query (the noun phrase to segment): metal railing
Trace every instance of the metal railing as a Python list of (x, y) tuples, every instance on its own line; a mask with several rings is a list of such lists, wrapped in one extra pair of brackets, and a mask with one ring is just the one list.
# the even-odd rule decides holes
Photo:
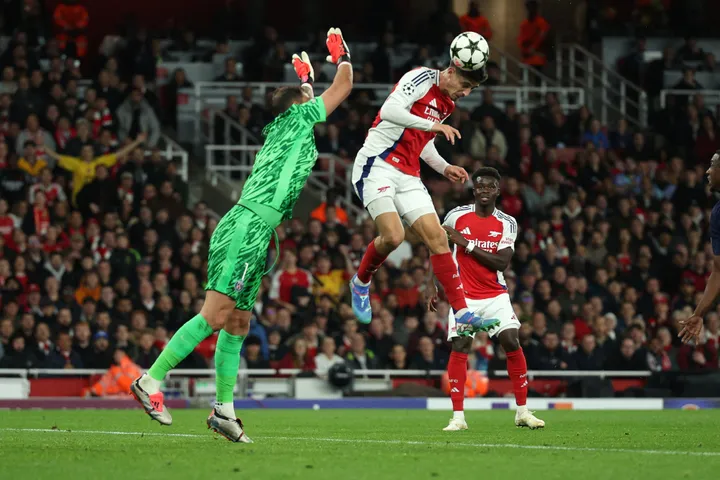
[[(252, 171), (256, 154), (263, 147), (259, 145), (212, 145), (205, 145), (205, 166), (206, 178), (215, 186), (221, 182), (231, 189), (231, 199), (237, 202), (242, 186)], [(344, 186), (344, 194), (339, 197), (343, 206), (353, 218), (360, 218), (364, 217), (364, 211), (353, 203), (351, 184), (352, 164), (335, 155), (329, 154), (320, 154), (317, 159), (327, 162), (326, 168), (312, 171), (307, 183), (317, 190), (323, 193), (338, 186)], [(216, 152), (224, 152), (219, 159)], [(238, 179), (232, 179), (233, 174), (238, 174)], [(240, 155), (232, 155), (237, 151)]]
[(177, 159), (180, 163), (180, 175), (184, 182), (188, 183), (189, 175), (189, 153), (170, 137), (164, 134), (161, 137), (166, 146), (161, 151), (162, 156), (169, 161)]
[(525, 64), (520, 60), (491, 43), (490, 45), (491, 61), (495, 61), (499, 65), (501, 73), (500, 81), (504, 86), (514, 82), (518, 85), (529, 86), (552, 87), (558, 86), (557, 82), (536, 69)]
[(669, 96), (676, 96), (690, 98), (699, 95), (703, 97), (705, 101), (705, 105), (709, 108), (715, 108), (720, 106), (720, 90), (685, 90), (667, 89), (660, 92), (660, 104), (661, 108), (665, 108), (667, 104), (667, 100)]
[(584, 48), (576, 44), (563, 44), (556, 48), (556, 76), (563, 85), (579, 86), (588, 90), (589, 107), (600, 119), (603, 124), (607, 124), (611, 113), (624, 118), (631, 124), (645, 128), (648, 124), (648, 100), (647, 93), (639, 86), (629, 81), (610, 67), (604, 64), (603, 60)]

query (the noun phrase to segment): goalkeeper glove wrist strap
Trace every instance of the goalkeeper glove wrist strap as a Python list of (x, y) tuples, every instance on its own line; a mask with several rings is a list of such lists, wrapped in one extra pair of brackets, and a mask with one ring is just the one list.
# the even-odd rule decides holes
[(346, 55), (341, 56), (338, 63), (338, 68), (341, 64), (346, 63), (350, 65), (351, 65), (350, 56), (349, 54), (344, 54)]

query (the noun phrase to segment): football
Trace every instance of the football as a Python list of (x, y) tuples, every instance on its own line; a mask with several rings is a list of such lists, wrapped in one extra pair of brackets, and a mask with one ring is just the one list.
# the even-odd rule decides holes
[(469, 71), (477, 70), (483, 67), (488, 61), (490, 52), (489, 45), (483, 36), (474, 32), (464, 32), (455, 37), (450, 46), (450, 55), (453, 65), (458, 68)]

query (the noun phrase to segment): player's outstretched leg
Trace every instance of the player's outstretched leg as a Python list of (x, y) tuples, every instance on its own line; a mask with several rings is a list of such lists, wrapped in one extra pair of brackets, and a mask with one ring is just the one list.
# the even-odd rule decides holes
[(457, 334), (465, 336), (471, 335), (479, 331), (488, 331), (500, 324), (500, 319), (483, 319), (468, 309), (463, 287), (457, 266), (450, 250), (447, 235), (441, 226), (436, 213), (421, 215), (412, 225), (413, 230), (421, 237), (431, 253), (430, 259), (435, 277), (443, 287), (446, 296), (453, 310), (458, 326)]
[(517, 408), (515, 418), (515, 424), (519, 427), (528, 427), (531, 429), (544, 428), (545, 424), (543, 420), (537, 418), (527, 409), (527, 392), (528, 388), (527, 375), (527, 365), (523, 350), (520, 345), (519, 338), (518, 329), (512, 328), (498, 333), (498, 338), (507, 355), (507, 370), (512, 383), (516, 401)]
[[(131, 393), (142, 406), (147, 414), (153, 419), (164, 425), (169, 425), (173, 422), (171, 416), (164, 404), (164, 397), (160, 389), (161, 383), (169, 371), (176, 367), (179, 363), (191, 353), (200, 342), (212, 334), (213, 328), (207, 319), (213, 309), (203, 306), (203, 310), (197, 315), (187, 322), (176, 332), (160, 355), (148, 371), (131, 384)], [(204, 305), (208, 305), (208, 299)]]
[(242, 421), (236, 417), (234, 409), (234, 389), (236, 384), (240, 362), (240, 354), (244, 340), (248, 334), (251, 312), (235, 309), (230, 316), (229, 320), (219, 334), (214, 357), (216, 373), (216, 401), (213, 409), (207, 420), (208, 427), (233, 442), (252, 443), (249, 437), (245, 434)]
[(450, 393), (453, 409), (453, 416), (450, 420), (448, 425), (442, 430), (446, 431), (459, 431), (468, 429), (464, 414), (464, 408), (465, 386), (467, 378), (467, 365), (468, 355), (472, 346), (473, 338), (465, 337), (454, 337), (452, 340), (452, 350), (448, 364), (447, 371)]
[[(405, 232), (399, 216), (395, 211), (387, 211), (375, 217), (375, 221), (380, 234), (369, 244), (359, 266), (357, 273), (350, 282), (353, 312), (359, 321), (364, 324), (369, 324), (372, 319), (372, 313), (369, 296), (370, 290), (370, 283), (373, 275), (386, 259), (404, 240)], [(381, 204), (390, 202), (388, 206), (382, 206), (386, 211), (394, 208), (391, 198), (383, 197), (369, 204), (367, 209), (371, 212), (376, 211)]]

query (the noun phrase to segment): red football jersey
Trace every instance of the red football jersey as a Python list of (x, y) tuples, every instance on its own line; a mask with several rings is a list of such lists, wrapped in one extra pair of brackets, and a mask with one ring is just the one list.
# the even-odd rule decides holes
[[(368, 159), (379, 157), (404, 173), (418, 177), (420, 176), (420, 160), (421, 154), (428, 143), (434, 141), (436, 133), (404, 127), (381, 119), (378, 113), (359, 154)], [(387, 101), (391, 99), (415, 116), (437, 123), (443, 123), (455, 109), (455, 102), (440, 90), (439, 85), (440, 72), (435, 69), (421, 67), (406, 73), (394, 87)]]
[[(490, 217), (480, 217), (475, 214), (475, 204), (455, 208), (448, 213), (443, 224), (451, 227), (458, 231), (467, 239), (475, 244), (475, 248), (495, 254), (500, 250), (507, 248), (513, 249), (517, 236), (517, 223), (514, 218), (496, 209)], [(464, 289), (465, 296), (469, 299), (476, 300), (491, 298), (507, 292), (507, 288), (502, 271), (492, 271), (483, 265), (462, 248), (455, 247), (453, 254)]]

